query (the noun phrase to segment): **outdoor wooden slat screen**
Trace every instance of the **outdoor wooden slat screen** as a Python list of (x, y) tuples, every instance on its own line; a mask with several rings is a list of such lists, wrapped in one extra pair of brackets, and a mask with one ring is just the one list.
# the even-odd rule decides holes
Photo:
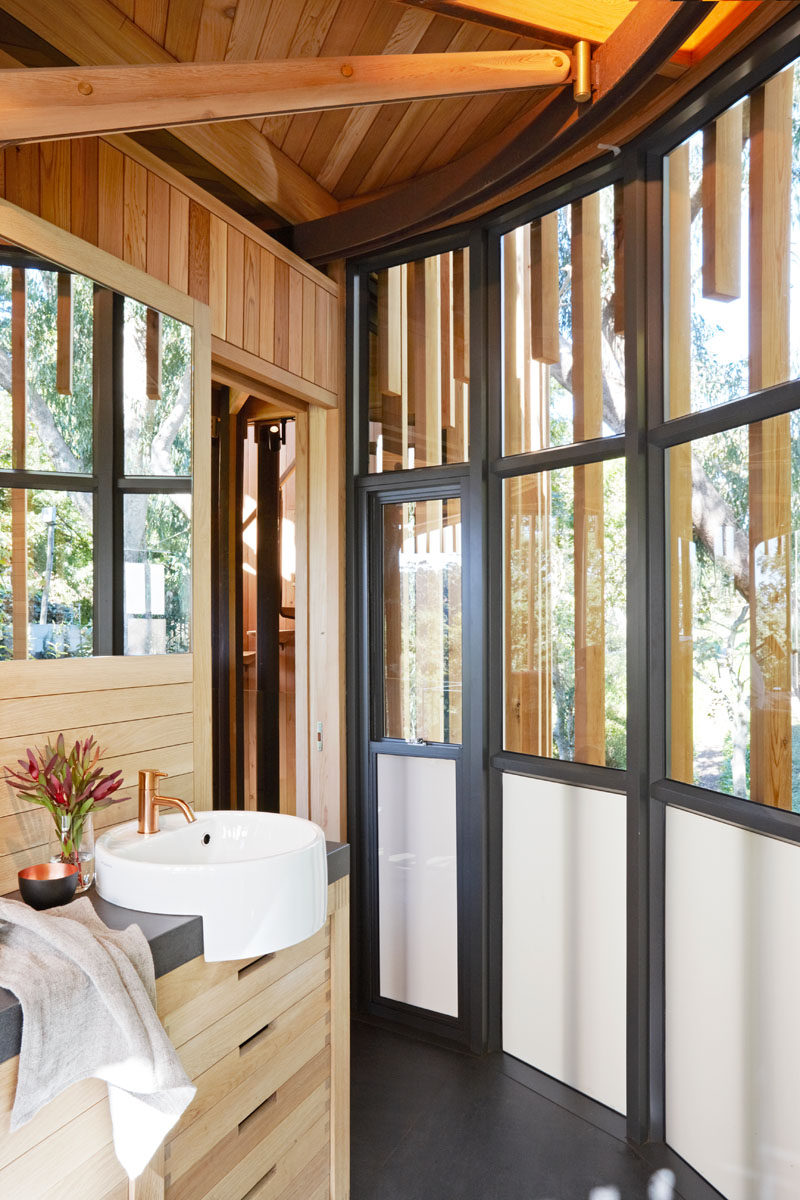
[[(607, 188), (508, 232), (503, 239), (502, 262), (503, 447), (505, 455), (534, 454), (555, 445), (573, 443), (570, 465), (558, 470), (539, 469), (506, 480), (504, 487), (504, 748), (515, 753), (568, 758), (594, 765), (607, 765), (609, 677), (613, 679), (615, 717), (624, 692), (619, 653), (608, 653), (607, 604), (607, 490), (612, 496), (612, 523), (624, 513), (623, 474), (609, 475), (605, 461), (585, 461), (584, 445), (624, 430), (624, 365), (616, 313), (622, 234), (621, 215), (614, 190)], [(624, 556), (614, 549), (615, 597), (624, 574)], [(610, 765), (621, 766), (625, 756), (614, 753)], [(611, 627), (617, 628), (621, 614), (615, 609)]]
[[(791, 808), (791, 634), (789, 618), (789, 541), (791, 529), (791, 475), (789, 415), (782, 415), (750, 426), (750, 574), (753, 586), (751, 601), (751, 793), (779, 807)], [(789, 259), (793, 72), (786, 71), (772, 79), (750, 97), (751, 158), (750, 201), (750, 390), (754, 391), (786, 379), (789, 372)]]
[[(670, 776), (787, 809), (793, 808), (793, 739), (798, 720), (793, 715), (793, 613), (797, 605), (796, 480), (792, 473), (800, 429), (792, 412), (673, 446), (668, 455), (670, 722)], [(668, 191), (667, 286), (667, 416), (672, 419), (788, 381), (798, 371), (792, 321), (792, 256), (797, 254), (798, 231), (792, 224), (792, 175), (797, 169), (800, 91), (797, 67), (789, 67), (669, 154), (666, 177)], [(744, 205), (748, 206), (747, 236), (742, 236)], [(742, 288), (745, 255), (747, 288)]]
[[(603, 494), (603, 463), (591, 463), (574, 467), (575, 691), (575, 757), (580, 761), (604, 765), (605, 759), (604, 499)], [(574, 441), (601, 437), (603, 419), (601, 321), (601, 247), (599, 217), (599, 197), (596, 193), (572, 205), (572, 304)]]
[(469, 316), (469, 251), (459, 250), (375, 272), (371, 315), (370, 430), (370, 470), (378, 472), (467, 461), (468, 452)]
[[(691, 556), (693, 534), (692, 509), (691, 446), (683, 445), (671, 449), (669, 457), (669, 516), (672, 533), (670, 541), (670, 601), (669, 638), (673, 676), (670, 709), (670, 724), (673, 752), (673, 768), (684, 778), (691, 778), (692, 762), (693, 688)], [(682, 146), (670, 156), (667, 183), (670, 238), (669, 247), (669, 335), (667, 349), (669, 368), (669, 410), (675, 417), (689, 411), (691, 362), (691, 261), (690, 257), (691, 207), (688, 146)]]

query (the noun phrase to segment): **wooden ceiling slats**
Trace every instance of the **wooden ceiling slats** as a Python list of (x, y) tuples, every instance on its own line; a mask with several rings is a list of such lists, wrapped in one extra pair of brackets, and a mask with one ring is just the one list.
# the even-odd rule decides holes
[[(362, 32), (372, 12), (383, 0), (343, 0), (337, 11), (335, 20), (330, 26), (319, 51), (321, 57), (336, 57), (350, 53)], [(276, 136), (281, 137), (280, 146), (289, 157), (299, 163), (308, 147), (309, 142), (323, 114), (317, 113), (303, 113), (289, 119), (286, 128), (276, 126)], [(268, 118), (261, 127), (266, 136), (273, 140), (272, 125)]]
[[(315, 177), (326, 190), (333, 191), (354, 154), (359, 152), (373, 126), (381, 115), (381, 125), (392, 124), (402, 115), (389, 110), (408, 107), (401, 105), (383, 106), (349, 111), (338, 138), (330, 147), (327, 155)], [(435, 22), (432, 14), (410, 10), (403, 13), (398, 24), (388, 42), (384, 52), (388, 54), (413, 53), (421, 46), (430, 26)], [(365, 145), (364, 154), (370, 154)]]
[(265, 14), (267, 7), (263, 0), (238, 0), (235, 6), (235, 14), (231, 23), (229, 36), (224, 53), (225, 61), (253, 61), (257, 56), (260, 40), (265, 24)]
[[(308, 142), (307, 148), (300, 161), (301, 168), (313, 178), (317, 178), (331, 147), (341, 135), (348, 117), (347, 109), (322, 113)], [(396, 5), (386, 3), (386, 0), (377, 0), (352, 49), (352, 53), (362, 55), (381, 53), (397, 24), (402, 11)]]
[[(320, 57), (329, 30), (340, 6), (340, 0), (308, 0), (299, 21), (289, 49), (287, 57)], [(281, 147), (293, 115), (288, 115), (266, 120), (260, 124), (261, 131), (276, 145)]]
[(159, 44), (163, 45), (165, 36), (168, 6), (167, 0), (134, 0), (134, 6), (133, 19), (138, 26)]
[[(341, 183), (346, 194), (368, 193), (402, 179), (406, 179), (417, 173), (418, 165), (426, 157), (429, 147), (437, 142), (464, 107), (464, 99), (456, 99), (414, 104), (395, 129), (392, 135), (371, 161), (366, 162), (360, 178), (349, 189), (343, 176)], [(511, 48), (518, 40), (512, 35), (494, 33), (473, 25), (464, 25), (457, 33), (448, 49), (452, 51), (502, 50)]]
[(169, 0), (164, 42), (164, 46), (168, 53), (180, 61), (194, 61), (199, 27), (199, 20), (204, 0)]
[(200, 18), (195, 56), (196, 62), (211, 62), (220, 61), (224, 59), (231, 32), (233, 21), (229, 14), (236, 11), (229, 0), (205, 0)]

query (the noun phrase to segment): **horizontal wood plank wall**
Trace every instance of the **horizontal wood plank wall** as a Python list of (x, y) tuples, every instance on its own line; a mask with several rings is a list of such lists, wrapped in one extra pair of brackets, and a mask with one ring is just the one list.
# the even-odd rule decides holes
[[(0, 764), (12, 763), (23, 754), (26, 746), (40, 745), (62, 732), (69, 741), (92, 731), (106, 752), (109, 769), (122, 769), (127, 800), (95, 814), (95, 830), (135, 817), (138, 770), (144, 768), (163, 769), (170, 775), (167, 793), (193, 800), (193, 655), (168, 655), (4, 663), (0, 669)], [(50, 820), (46, 811), (21, 800), (4, 783), (0, 784), (0, 895), (16, 889), (18, 869), (46, 859)]]
[(212, 334), (253, 359), (259, 378), (274, 376), (277, 385), (314, 403), (336, 407), (339, 378), (339, 289), (337, 284), (126, 138), (79, 139), (69, 142), (70, 154), (61, 149), (67, 143), (46, 143), (6, 148), (0, 154), (0, 194), (13, 203), (99, 246), (212, 307)]

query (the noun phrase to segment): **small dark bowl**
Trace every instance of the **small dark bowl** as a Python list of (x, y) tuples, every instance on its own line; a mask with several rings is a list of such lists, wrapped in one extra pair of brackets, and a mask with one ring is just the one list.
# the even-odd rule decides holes
[(79, 878), (79, 869), (77, 865), (55, 862), (33, 865), (18, 872), (19, 889), (24, 902), (36, 910), (42, 910), (65, 905), (71, 901), (75, 893)]

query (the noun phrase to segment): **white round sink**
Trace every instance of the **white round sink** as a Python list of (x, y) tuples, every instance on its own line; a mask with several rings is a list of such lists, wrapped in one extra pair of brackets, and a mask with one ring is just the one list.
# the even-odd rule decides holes
[(327, 864), (324, 833), (314, 822), (282, 814), (221, 810), (196, 813), (197, 820), (189, 824), (181, 814), (160, 813), (161, 831), (148, 837), (138, 833), (136, 821), (125, 823), (99, 836), (96, 847), (97, 890), (104, 899), (121, 906), (147, 912), (202, 916), (205, 956), (208, 961), (236, 960), (271, 953), (307, 939), (325, 923), (327, 904)]

